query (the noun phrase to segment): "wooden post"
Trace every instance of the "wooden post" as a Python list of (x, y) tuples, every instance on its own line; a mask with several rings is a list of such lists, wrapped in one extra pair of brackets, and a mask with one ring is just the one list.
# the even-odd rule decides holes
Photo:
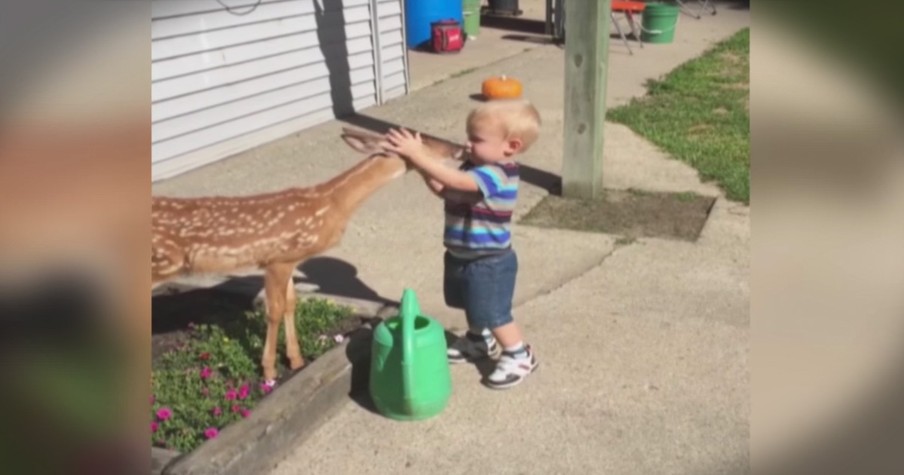
[(571, 198), (595, 198), (601, 195), (603, 164), (603, 130), (606, 108), (606, 88), (611, 0), (565, 0), (565, 91), (564, 114), (564, 152), (562, 180), (563, 196)]

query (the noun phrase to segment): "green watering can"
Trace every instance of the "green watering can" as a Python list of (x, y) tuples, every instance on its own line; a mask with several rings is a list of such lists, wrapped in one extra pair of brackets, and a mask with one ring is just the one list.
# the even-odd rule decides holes
[(436, 415), (443, 411), (451, 395), (451, 376), (446, 353), (446, 341), (443, 327), (431, 318), (420, 314), (419, 305), (412, 289), (404, 289), (399, 314), (379, 324), (373, 334), (372, 354), (370, 374), (370, 394), (379, 412), (394, 420), (422, 420)]

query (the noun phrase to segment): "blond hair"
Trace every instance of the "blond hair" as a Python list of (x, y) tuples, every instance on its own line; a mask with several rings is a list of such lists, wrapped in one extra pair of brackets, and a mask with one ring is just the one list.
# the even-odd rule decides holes
[(522, 143), (521, 152), (525, 151), (538, 139), (541, 120), (537, 110), (529, 101), (520, 99), (512, 100), (495, 100), (482, 104), (471, 111), (467, 118), (467, 130), (469, 134), (484, 126), (492, 126), (502, 133), (504, 139), (519, 139)]

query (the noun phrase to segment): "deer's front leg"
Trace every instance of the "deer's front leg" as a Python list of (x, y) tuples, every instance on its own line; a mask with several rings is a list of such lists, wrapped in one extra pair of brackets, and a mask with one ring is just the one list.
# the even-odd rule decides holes
[(297, 300), (297, 296), (291, 275), (287, 282), (286, 291), (286, 304), (284, 313), (285, 333), (287, 355), (290, 362), (290, 368), (294, 370), (301, 368), (304, 364), (304, 360), (301, 354), (299, 342), (296, 334), (295, 319), (295, 313)]
[(275, 362), (279, 326), (284, 317), (286, 310), (286, 282), (291, 280), (293, 266), (284, 264), (274, 264), (266, 267), (265, 278), (265, 291), (267, 306), (267, 330), (261, 363), (263, 368), (264, 378), (269, 383), (275, 381), (277, 374)]

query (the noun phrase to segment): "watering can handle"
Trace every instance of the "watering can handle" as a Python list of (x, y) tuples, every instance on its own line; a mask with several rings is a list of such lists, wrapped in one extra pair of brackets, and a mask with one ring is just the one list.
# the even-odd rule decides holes
[(413, 365), (415, 322), (420, 313), (420, 308), (416, 297), (413, 290), (406, 288), (403, 292), (400, 307), (400, 314), (402, 322), (402, 371), (403, 387), (405, 398), (410, 397), (413, 384)]

